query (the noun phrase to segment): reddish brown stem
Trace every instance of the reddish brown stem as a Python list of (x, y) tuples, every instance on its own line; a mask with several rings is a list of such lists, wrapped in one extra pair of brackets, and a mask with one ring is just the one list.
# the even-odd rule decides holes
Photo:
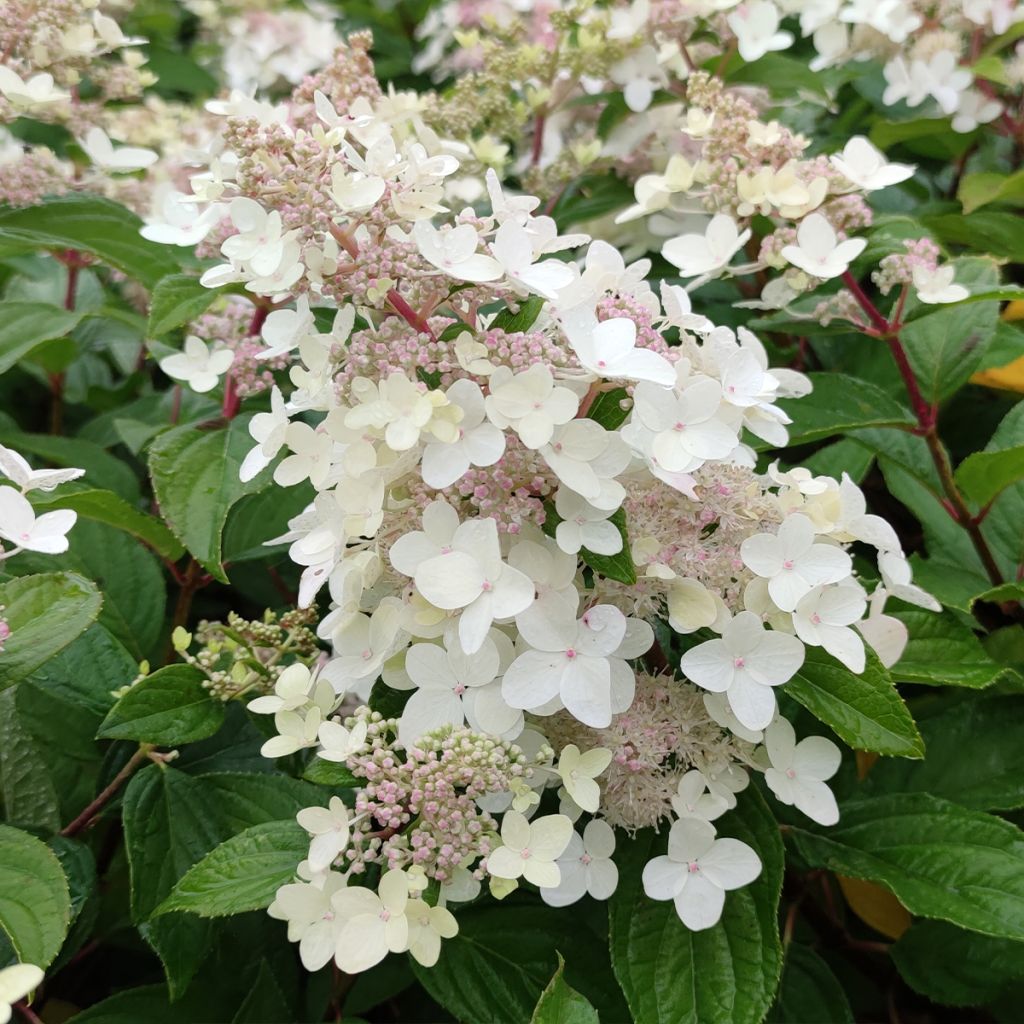
[(427, 334), (435, 342), (436, 338), (430, 326), (417, 311), (413, 309), (405, 299), (393, 288), (387, 292), (387, 299), (398, 314), (418, 332)]
[(148, 756), (151, 746), (144, 744), (139, 747), (129, 760), (113, 779), (81, 813), (59, 833), (63, 836), (71, 837), (88, 828), (101, 811), (136, 769)]

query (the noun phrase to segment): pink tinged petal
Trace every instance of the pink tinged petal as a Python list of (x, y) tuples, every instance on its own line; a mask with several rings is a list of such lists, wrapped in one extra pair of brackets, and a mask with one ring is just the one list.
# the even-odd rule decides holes
[(697, 872), (685, 877), (685, 886), (674, 900), (677, 913), (684, 925), (691, 930), (698, 931), (712, 927), (719, 921), (724, 906), (725, 892)]
[(666, 856), (658, 856), (649, 861), (643, 869), (642, 880), (645, 894), (650, 898), (656, 900), (673, 900), (682, 890), (686, 882), (687, 869), (684, 863), (674, 861)]
[(405, 668), (408, 675), (417, 686), (433, 690), (444, 689), (451, 690), (458, 681), (450, 666), (449, 657), (443, 648), (436, 644), (419, 643), (411, 646), (406, 653)]
[(824, 737), (812, 736), (804, 739), (796, 746), (792, 761), (792, 767), (802, 780), (824, 781), (830, 778), (838, 771), (841, 761), (841, 751), (836, 744)]
[(727, 693), (729, 704), (735, 716), (746, 729), (759, 730), (768, 726), (774, 716), (776, 708), (776, 698), (771, 688), (753, 681), (745, 671), (738, 672)]
[(465, 607), (459, 619), (458, 636), (460, 645), (467, 654), (475, 654), (483, 644), (494, 620), (494, 602), (492, 593), (484, 592), (472, 602)]
[(578, 631), (576, 616), (574, 610), (560, 603), (551, 608), (546, 609), (535, 603), (517, 615), (516, 623), (521, 635), (531, 647), (548, 652), (564, 653), (573, 642)]
[(594, 728), (606, 728), (611, 722), (610, 668), (607, 659), (580, 655), (566, 661), (562, 674), (560, 694), (567, 711), (581, 722)]
[(698, 685), (713, 692), (725, 692), (732, 684), (736, 671), (733, 658), (721, 639), (715, 639), (701, 644), (689, 650), (683, 655), (680, 665), (682, 672), (692, 681)]
[(518, 735), (523, 725), (523, 715), (522, 710), (510, 707), (502, 696), (501, 681), (496, 680), (492, 683), (468, 690), (462, 699), (467, 720), (473, 729), (494, 734), (505, 738)]
[(506, 671), (502, 681), (502, 696), (511, 707), (526, 710), (542, 706), (559, 695), (567, 660), (564, 653), (548, 653), (536, 651), (528, 651), (518, 657)]
[(714, 886), (728, 891), (736, 889), (748, 884), (758, 877), (762, 867), (760, 859), (752, 848), (739, 840), (729, 838), (717, 839), (711, 850), (699, 860), (701, 872)]
[(792, 793), (792, 802), (801, 812), (820, 824), (827, 826), (835, 825), (839, 820), (840, 814), (834, 795), (824, 782), (812, 780), (806, 781), (798, 778), (794, 783)]
[(464, 608), (482, 593), (485, 580), (482, 568), (478, 560), (461, 551), (452, 551), (429, 559), (420, 564), (415, 573), (416, 586), (425, 599), (438, 608), (449, 610)]
[(588, 610), (581, 619), (575, 643), (575, 650), (594, 656), (601, 657), (612, 655), (618, 648), (626, 635), (627, 619), (620, 610), (611, 605), (599, 605)]
[(493, 609), (493, 617), (500, 619), (509, 618), (525, 611), (533, 602), (535, 594), (535, 587), (533, 582), (527, 575), (505, 564), (496, 580), (492, 581), (493, 588), (490, 593)]
[(484, 423), (476, 427), (464, 437), (463, 444), (470, 457), (472, 464), (479, 467), (484, 467), (492, 465), (499, 460), (505, 450), (506, 441), (504, 432), (492, 424)]
[(794, 801), (795, 779), (791, 779), (786, 772), (773, 768), (768, 768), (765, 773), (765, 782), (779, 801), (787, 805), (792, 805)]

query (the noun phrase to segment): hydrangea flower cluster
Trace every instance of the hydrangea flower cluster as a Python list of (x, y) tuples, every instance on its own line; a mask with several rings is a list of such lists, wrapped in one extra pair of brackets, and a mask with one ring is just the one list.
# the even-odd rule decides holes
[[(75, 468), (34, 470), (19, 453), (0, 445), (0, 475), (9, 482), (0, 485), (0, 563), (24, 550), (45, 554), (59, 554), (69, 550), (67, 535), (77, 520), (77, 513), (69, 509), (58, 509), (37, 515), (28, 495), (33, 491), (50, 492), (59, 485), (82, 477), (86, 470)], [(6, 622), (0, 628), (0, 644), (11, 634)]]
[[(308, 856), (272, 905), (311, 970), (331, 961), (352, 974), (402, 950), (429, 966), (458, 925), (448, 907), (475, 898), (484, 881), (497, 899), (526, 884), (556, 907), (615, 891), (615, 829), (668, 828), (669, 853), (648, 863), (643, 882), (650, 898), (672, 900), (688, 928), (713, 926), (730, 891), (753, 881), (762, 867), (756, 851), (715, 831), (756, 771), (780, 800), (827, 825), (838, 815), (826, 783), (838, 766), (838, 747), (823, 737), (797, 739), (776, 698), (816, 647), (859, 674), (873, 649), (886, 665), (899, 658), (907, 633), (883, 608), (889, 594), (932, 608), (932, 598), (914, 586), (898, 537), (853, 482), (774, 464), (760, 470), (754, 444), (785, 446), (790, 419), (778, 401), (808, 395), (811, 381), (796, 371), (770, 368), (765, 348), (749, 329), (713, 325), (679, 284), (650, 285), (648, 260), (629, 264), (612, 244), (559, 230), (536, 196), (513, 194), (488, 170), (472, 207), (457, 208), (475, 158), (467, 145), (438, 135), (422, 97), (382, 92), (364, 61), (367, 39), (355, 36), (330, 65), (276, 105), (236, 94), (216, 108), (225, 119), (222, 147), (179, 200), (189, 242), (218, 260), (201, 282), (245, 291), (252, 308), (198, 324), (183, 353), (162, 361), (166, 373), (200, 391), (213, 391), (225, 373), (225, 414), (258, 376), (238, 363), (278, 370), (269, 409), (252, 417), (243, 480), (268, 470), (279, 487), (311, 486), (316, 497), (279, 538), (301, 570), (300, 608), (325, 593), (331, 608), (316, 628), (330, 655), (293, 661), (249, 707), (275, 719), (264, 755), (312, 757), (334, 764), (343, 796), (298, 815), (311, 840)], [(709, 98), (686, 119), (720, 170), (697, 174), (703, 155), (680, 156), (661, 181), (636, 185), (641, 214), (669, 211), (672, 195), (700, 184), (703, 209), (717, 211), (703, 234), (680, 234), (664, 252), (688, 277), (719, 273), (746, 241), (743, 219), (773, 213), (800, 226), (779, 254), (810, 281), (840, 276), (864, 242), (839, 238), (822, 205), (850, 229), (866, 216), (859, 193), (906, 177), (862, 139), (831, 160), (801, 161), (802, 141), (784, 128), (724, 116), (746, 108), (695, 72), (688, 88)], [(770, 151), (766, 165), (724, 167), (726, 145), (743, 156)], [(859, 574), (850, 552), (855, 543), (875, 557), (878, 580)], [(184, 224), (177, 214), (144, 230), (167, 237)]]

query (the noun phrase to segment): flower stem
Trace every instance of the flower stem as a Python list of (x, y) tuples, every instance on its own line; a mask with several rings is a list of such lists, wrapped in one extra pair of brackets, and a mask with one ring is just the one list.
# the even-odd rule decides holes
[(142, 744), (112, 780), (82, 812), (58, 834), (62, 836), (71, 837), (88, 828), (99, 813), (127, 780), (141, 763), (147, 759), (153, 748), (151, 744)]

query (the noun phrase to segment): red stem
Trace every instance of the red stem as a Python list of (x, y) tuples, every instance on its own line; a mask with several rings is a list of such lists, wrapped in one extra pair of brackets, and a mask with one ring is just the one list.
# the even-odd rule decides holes
[(93, 820), (135, 770), (141, 762), (147, 758), (152, 747), (148, 745), (141, 745), (115, 777), (79, 815), (61, 831), (60, 835), (67, 837), (73, 836), (89, 827)]

